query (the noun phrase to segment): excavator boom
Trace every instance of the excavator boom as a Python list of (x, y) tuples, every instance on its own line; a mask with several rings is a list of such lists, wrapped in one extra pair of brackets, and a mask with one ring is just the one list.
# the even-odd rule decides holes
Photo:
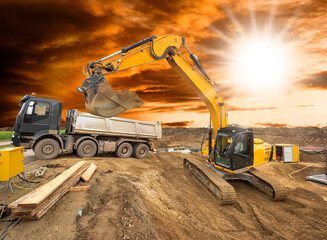
[[(126, 90), (118, 93), (114, 91), (108, 81), (104, 76), (131, 68), (137, 66), (161, 60), (166, 59), (170, 65), (192, 88), (205, 103), (210, 111), (214, 133), (220, 128), (227, 126), (227, 116), (224, 101), (214, 81), (210, 80), (203, 68), (196, 55), (190, 52), (182, 36), (169, 34), (157, 37), (153, 36), (134, 44), (95, 62), (90, 62), (86, 67), (85, 75), (88, 75), (81, 87), (77, 89), (85, 95), (85, 104), (86, 108), (90, 113), (106, 117), (114, 116), (132, 108), (142, 106), (142, 102), (135, 93)], [(193, 65), (190, 63), (180, 50), (183, 45), (188, 52)]]

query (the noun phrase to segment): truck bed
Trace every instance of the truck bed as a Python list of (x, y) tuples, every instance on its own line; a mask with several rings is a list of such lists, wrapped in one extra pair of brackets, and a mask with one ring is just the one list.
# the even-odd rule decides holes
[(104, 118), (104, 117), (97, 116), (87, 113), (79, 112), (76, 110), (68, 110), (67, 114), (66, 125), (66, 132), (68, 129), (68, 133), (77, 134), (89, 134), (103, 136), (112, 136), (131, 137), (153, 139), (160, 139), (162, 135), (161, 124), (160, 122), (154, 123), (128, 119), (117, 117)]

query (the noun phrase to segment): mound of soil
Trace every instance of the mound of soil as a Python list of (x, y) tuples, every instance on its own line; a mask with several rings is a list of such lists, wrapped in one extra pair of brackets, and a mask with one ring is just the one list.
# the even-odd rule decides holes
[[(144, 159), (129, 158), (125, 159), (117, 158), (112, 155), (107, 154), (85, 160), (96, 163), (98, 169), (89, 183), (80, 182), (79, 185), (93, 185), (88, 192), (69, 192), (39, 220), (25, 221), (21, 223), (13, 230), (9, 234), (6, 239), (138, 239), (327, 239), (327, 186), (304, 180), (305, 176), (317, 170), (324, 171), (324, 162), (309, 160), (316, 155), (305, 156), (306, 162), (292, 163), (273, 162), (256, 167), (261, 171), (274, 176), (291, 190), (287, 199), (283, 201), (272, 201), (250, 185), (240, 181), (230, 181), (237, 194), (237, 202), (233, 205), (222, 206), (217, 198), (209, 191), (183, 167), (183, 159), (188, 156), (178, 153), (170, 153), (158, 154), (151, 153), (148, 158)], [(164, 145), (174, 141), (185, 146), (198, 146), (202, 140), (201, 134), (205, 129), (193, 131), (189, 129), (185, 132), (179, 129), (164, 130), (164, 138), (156, 143)], [(49, 169), (43, 179), (41, 184), (50, 180), (70, 166), (80, 160), (74, 154), (46, 162), (50, 164), (60, 164), (59, 168)], [(8, 192), (8, 202), (12, 202), (30, 190), (22, 190), (13, 194), (3, 189), (0, 193), (0, 202), (4, 202)], [(7, 227), (8, 223), (0, 223), (0, 232)], [(206, 161), (197, 152), (191, 156)], [(26, 177), (33, 180), (33, 170)], [(75, 214), (79, 210), (84, 211), (82, 216)], [(17, 179), (16, 185), (24, 185)], [(292, 178), (288, 175), (297, 171)], [(32, 184), (33, 189), (38, 184)]]

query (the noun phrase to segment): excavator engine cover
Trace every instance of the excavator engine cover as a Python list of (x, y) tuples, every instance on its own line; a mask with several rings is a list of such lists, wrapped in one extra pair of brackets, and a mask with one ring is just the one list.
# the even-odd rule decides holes
[(85, 97), (85, 106), (87, 111), (92, 114), (105, 117), (110, 117), (115, 116), (129, 109), (142, 106), (143, 103), (136, 93), (128, 90), (124, 90), (120, 92), (114, 91), (110, 84), (107, 80), (103, 75), (93, 75), (85, 79), (80, 89)]

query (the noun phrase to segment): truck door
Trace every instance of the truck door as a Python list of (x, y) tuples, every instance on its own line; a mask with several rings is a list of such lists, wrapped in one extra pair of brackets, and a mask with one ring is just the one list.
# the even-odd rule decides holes
[(28, 104), (25, 115), (23, 120), (21, 133), (34, 133), (41, 130), (49, 130), (50, 119), (51, 113), (51, 103), (45, 101), (35, 100), (31, 100)]

